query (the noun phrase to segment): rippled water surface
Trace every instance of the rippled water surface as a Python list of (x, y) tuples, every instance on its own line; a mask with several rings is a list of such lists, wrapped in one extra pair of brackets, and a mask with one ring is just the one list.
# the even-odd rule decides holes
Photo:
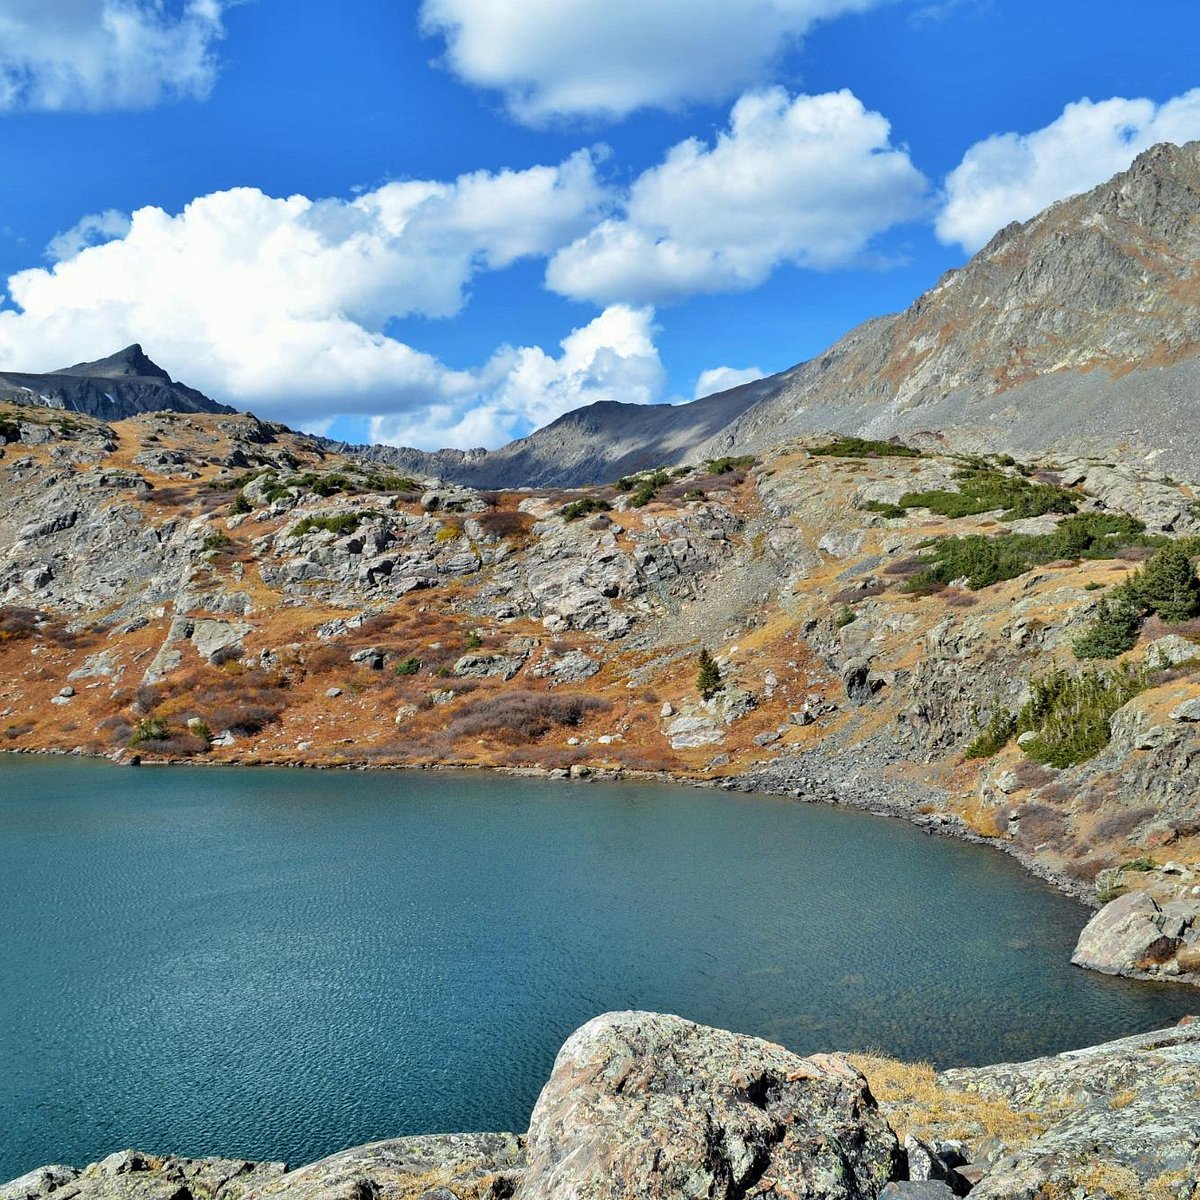
[(479, 775), (142, 768), (0, 756), (0, 1181), (49, 1161), (83, 1163), (119, 1147), (308, 1160), (346, 1145), (409, 1132), (522, 1128), (559, 1044), (576, 1025), (605, 1009), (658, 1009), (780, 1041), (798, 1051), (869, 1048), (951, 1064), (1029, 1056), (1166, 1024), (1191, 1008), (1189, 992), (1093, 976), (1067, 963), (1085, 910), (1027, 877), (1005, 856), (858, 813), (665, 786), (548, 783)]

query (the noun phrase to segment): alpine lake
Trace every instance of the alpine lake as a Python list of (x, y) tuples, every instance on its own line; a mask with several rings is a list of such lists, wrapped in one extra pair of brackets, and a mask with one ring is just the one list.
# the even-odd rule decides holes
[(1104, 977), (1071, 967), (1068, 957), (1088, 912), (992, 849), (931, 836), (902, 822), (836, 808), (663, 784), (555, 782), (483, 773), (120, 767), (77, 759), (0, 756), (0, 947), (0, 1180), (52, 1161), (81, 1165), (119, 1148), (308, 1161), (353, 1144), (410, 1133), (523, 1129), (561, 1041), (583, 1021), (609, 1009), (648, 1008), (767, 1038), (799, 1052), (873, 1049), (942, 1066), (1028, 1058), (1167, 1025), (1197, 1006), (1191, 990)]

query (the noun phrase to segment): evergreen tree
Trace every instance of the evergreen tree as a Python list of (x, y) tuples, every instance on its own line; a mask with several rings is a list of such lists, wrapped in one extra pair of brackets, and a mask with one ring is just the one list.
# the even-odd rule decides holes
[(1177, 542), (1171, 542), (1161, 547), (1148, 561), (1145, 568), (1136, 578), (1133, 585), (1138, 599), (1142, 605), (1168, 622), (1182, 622), (1200, 614), (1200, 583), (1187, 550)]
[(697, 688), (702, 698), (706, 700), (712, 697), (723, 685), (720, 668), (706, 648), (701, 650), (699, 658), (699, 667), (697, 679)]
[(1106, 598), (1100, 600), (1094, 621), (1072, 644), (1077, 659), (1112, 659), (1132, 648), (1137, 642), (1141, 624), (1141, 613), (1128, 595), (1115, 594), (1112, 603)]

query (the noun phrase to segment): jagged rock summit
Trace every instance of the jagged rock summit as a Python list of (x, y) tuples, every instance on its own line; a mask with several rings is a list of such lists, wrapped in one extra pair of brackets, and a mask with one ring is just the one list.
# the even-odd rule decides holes
[(234, 409), (213, 400), (194, 388), (172, 380), (171, 376), (147, 356), (140, 345), (135, 343), (106, 358), (78, 364), (47, 373), (0, 372), (0, 399), (23, 405), (77, 412), (109, 421), (125, 419), (145, 412), (170, 411), (185, 413), (234, 413)]

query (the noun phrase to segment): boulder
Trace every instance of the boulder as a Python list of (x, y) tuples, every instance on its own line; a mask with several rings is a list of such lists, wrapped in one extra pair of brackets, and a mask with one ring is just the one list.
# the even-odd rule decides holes
[(1179, 919), (1167, 915), (1148, 892), (1130, 891), (1109, 902), (1088, 923), (1081, 934), (1071, 960), (1074, 964), (1110, 974), (1126, 974), (1147, 969), (1170, 959), (1181, 944), (1182, 923)]
[(1152, 670), (1165, 669), (1200, 658), (1200, 645), (1186, 638), (1176, 635), (1168, 635), (1153, 641), (1147, 648), (1145, 656), (1145, 665)]
[(723, 743), (725, 736), (725, 730), (710, 714), (702, 713), (689, 715), (685, 713), (675, 716), (665, 728), (665, 733), (673, 749), (685, 749)]
[(453, 673), (460, 677), (481, 677), (498, 676), (506, 681), (512, 679), (519, 671), (527, 658), (527, 654), (467, 654), (460, 657), (453, 666)]
[(857, 656), (846, 660), (842, 668), (842, 679), (847, 697), (851, 704), (858, 706), (868, 703), (883, 685), (882, 681), (876, 678), (871, 671), (869, 659)]
[(558, 654), (551, 650), (546, 651), (532, 668), (532, 674), (538, 677), (549, 678), (554, 686), (565, 683), (575, 683), (584, 681), (597, 673), (600, 669), (600, 663), (577, 648)]
[(1200, 722), (1200, 696), (1183, 702), (1169, 712), (1169, 718), (1174, 721), (1193, 722)]
[(938, 1077), (941, 1083), (1003, 1101), (1017, 1111), (1035, 1111), (1047, 1114), (1046, 1128), (1026, 1144), (992, 1157), (986, 1173), (969, 1194), (975, 1200), (1032, 1200), (1036, 1197), (1140, 1198), (1192, 1195), (1173, 1186), (1200, 1178), (1200, 1128), (1195, 1117), (1197, 1071), (1200, 1067), (1200, 1032), (1195, 1025), (1148, 1033), (1031, 1062), (949, 1070)]
[(531, 1117), (526, 1176), (516, 1192), (517, 1200), (735, 1200), (788, 1196), (793, 1200), (875, 1200), (882, 1183), (901, 1174), (902, 1157), (893, 1132), (876, 1107), (863, 1077), (840, 1056), (799, 1057), (774, 1044), (655, 1013), (621, 1012), (598, 1017), (574, 1033), (563, 1046)]

